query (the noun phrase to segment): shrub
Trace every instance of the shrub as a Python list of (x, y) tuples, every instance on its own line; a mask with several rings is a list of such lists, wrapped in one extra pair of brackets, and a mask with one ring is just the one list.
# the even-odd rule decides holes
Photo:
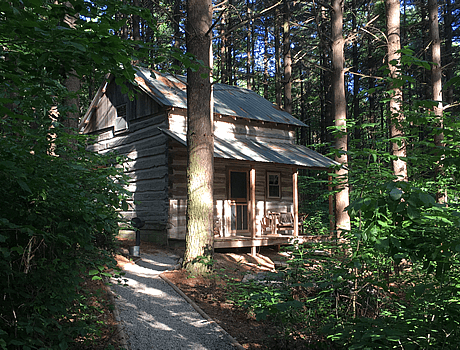
[[(0, 128), (2, 132), (0, 140), (0, 191), (2, 199), (0, 203), (0, 286), (2, 302), (0, 306), (0, 349), (21, 349), (49, 348), (64, 349), (78, 336), (84, 335), (93, 326), (85, 320), (85, 312), (78, 301), (81, 297), (80, 282), (89, 269), (100, 271), (105, 267), (113, 266), (113, 259), (110, 253), (114, 248), (120, 218), (116, 209), (126, 205), (126, 194), (122, 189), (123, 178), (118, 168), (106, 167), (107, 158), (85, 151), (85, 139), (79, 136), (67, 134), (61, 127), (54, 125), (52, 136), (47, 127), (31, 128), (29, 124), (17, 119), (3, 119)], [(51, 121), (44, 121), (45, 125), (51, 128)]]

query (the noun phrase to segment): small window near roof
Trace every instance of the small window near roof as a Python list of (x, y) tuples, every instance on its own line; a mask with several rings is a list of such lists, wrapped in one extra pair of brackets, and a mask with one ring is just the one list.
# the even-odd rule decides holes
[(116, 115), (114, 126), (115, 131), (121, 131), (127, 129), (127, 106), (128, 105), (124, 104), (123, 105), (116, 107), (117, 117)]
[(267, 189), (268, 197), (271, 198), (280, 198), (281, 193), (280, 180), (280, 173), (268, 172), (267, 175), (267, 184), (268, 188)]

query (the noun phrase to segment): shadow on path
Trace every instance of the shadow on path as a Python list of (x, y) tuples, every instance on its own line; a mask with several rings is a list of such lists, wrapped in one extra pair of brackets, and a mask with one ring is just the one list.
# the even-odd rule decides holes
[(174, 256), (169, 256), (164, 253), (160, 253), (153, 255), (142, 255), (142, 259), (135, 265), (125, 265), (125, 286), (115, 284), (111, 287), (116, 295), (115, 301), (119, 310), (122, 326), (128, 338), (128, 344), (131, 350), (149, 350), (153, 349), (166, 350), (188, 349), (201, 350), (221, 350), (234, 349), (226, 335), (216, 324), (211, 323), (205, 319), (168, 284), (160, 278), (159, 274), (167, 270), (171, 270), (177, 263), (178, 258)]

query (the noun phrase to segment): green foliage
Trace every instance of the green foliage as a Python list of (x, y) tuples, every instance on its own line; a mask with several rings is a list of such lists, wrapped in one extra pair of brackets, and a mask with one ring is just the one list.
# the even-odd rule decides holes
[[(0, 179), (3, 185), (0, 190), (3, 199), (0, 205), (0, 288), (2, 296), (0, 327), (2, 331), (1, 339), (6, 348), (66, 348), (69, 341), (84, 333), (93, 326), (85, 321), (85, 311), (74, 304), (81, 298), (79, 285), (84, 274), (96, 275), (92, 269), (105, 276), (104, 267), (114, 267), (114, 262), (110, 253), (115, 247), (115, 237), (118, 231), (119, 216), (116, 210), (124, 205), (126, 195), (121, 189), (122, 179), (119, 169), (113, 167), (105, 168), (108, 159), (85, 151), (83, 140), (78, 136), (71, 137), (59, 127), (53, 128), (54, 142), (50, 143), (50, 135), (46, 128), (30, 129), (21, 121), (4, 119), (1, 126), (3, 131), (0, 143)], [(58, 152), (60, 157), (50, 153), (53, 148)], [(14, 128), (16, 133), (5, 132)]]
[(304, 175), (299, 175), (298, 184), (299, 193), (301, 200), (300, 202), (301, 206), (299, 210), (303, 215), (298, 219), (303, 220), (303, 228), (305, 233), (309, 235), (329, 235), (329, 213), (328, 198), (329, 192), (327, 189), (328, 182), (327, 175), (323, 172)]
[[(351, 231), (344, 234), (340, 241), (298, 245), (290, 248), (287, 268), (277, 273), (278, 284), (257, 283), (248, 287), (239, 284), (233, 297), (238, 303), (260, 316), (266, 316), (275, 320), (286, 336), (293, 341), (299, 335), (306, 336), (323, 335), (326, 346), (347, 349), (457, 349), (460, 329), (460, 212), (458, 202), (459, 137), (458, 130), (458, 117), (444, 112), (442, 128), (437, 117), (432, 113), (433, 101), (420, 101), (403, 107), (406, 120), (399, 124), (404, 136), (390, 140), (384, 131), (375, 132), (376, 123), (355, 125), (361, 135), (373, 136), (351, 140), (349, 149), (348, 180), (351, 190), (351, 204), (347, 209), (352, 221)], [(408, 182), (402, 182), (393, 175), (392, 162), (396, 157), (391, 154), (389, 145), (394, 141), (401, 146), (403, 139), (407, 145)], [(402, 64), (426, 68), (427, 63), (414, 58), (410, 50), (403, 50)], [(316, 179), (305, 178), (299, 181), (303, 192), (307, 193)], [(440, 192), (447, 193), (448, 204), (440, 204), (436, 200)], [(433, 142), (442, 132), (443, 145)], [(399, 84), (403, 86), (411, 80), (403, 76)], [(276, 307), (296, 300), (289, 308)], [(387, 113), (386, 123), (395, 122)], [(323, 226), (328, 223), (324, 217)]]
[[(85, 84), (94, 78), (97, 83), (107, 73), (113, 73), (123, 82), (134, 77), (131, 60), (151, 55), (153, 46), (123, 40), (114, 34), (124, 25), (119, 15), (137, 13), (154, 28), (153, 18), (148, 10), (135, 8), (118, 1), (98, 1), (71, 0), (64, 3), (41, 0), (13, 0), (0, 2), (0, 177), (1, 184), (0, 221), (0, 349), (65, 349), (72, 346), (72, 342), (89, 334), (97, 334), (97, 326), (85, 300), (85, 293), (80, 284), (84, 276), (99, 280), (110, 275), (106, 269), (114, 266), (112, 255), (120, 219), (119, 211), (127, 208), (122, 169), (112, 155), (100, 156), (86, 151), (85, 146), (89, 140), (64, 126), (68, 112), (78, 112), (75, 106), (68, 106), (68, 100), (76, 96), (67, 91), (64, 82), (73, 73)], [(156, 58), (167, 51), (163, 48)], [(75, 20), (71, 26), (68, 20)]]

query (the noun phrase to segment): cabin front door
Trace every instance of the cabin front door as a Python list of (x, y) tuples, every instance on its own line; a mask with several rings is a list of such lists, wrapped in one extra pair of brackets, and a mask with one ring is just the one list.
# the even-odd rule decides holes
[(230, 171), (229, 176), (229, 194), (231, 205), (231, 219), (230, 223), (232, 233), (238, 233), (249, 232), (248, 219), (248, 171)]

